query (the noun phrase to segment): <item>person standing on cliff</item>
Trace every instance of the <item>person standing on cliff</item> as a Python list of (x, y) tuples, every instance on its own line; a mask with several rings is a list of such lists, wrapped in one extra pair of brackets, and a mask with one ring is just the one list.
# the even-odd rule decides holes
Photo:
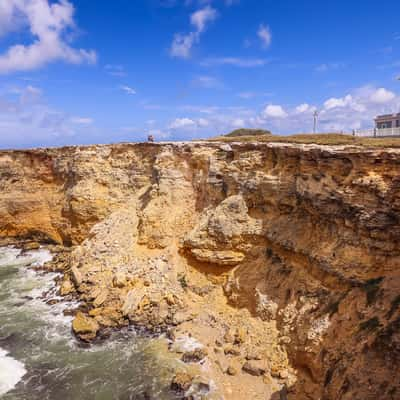
[(154, 141), (154, 136), (152, 135), (148, 135), (147, 140), (149, 141), (147, 142), (153, 143)]

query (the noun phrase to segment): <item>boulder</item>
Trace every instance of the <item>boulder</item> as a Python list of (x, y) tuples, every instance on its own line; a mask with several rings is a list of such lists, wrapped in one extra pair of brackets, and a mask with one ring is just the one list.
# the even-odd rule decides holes
[(242, 367), (242, 370), (247, 373), (254, 376), (260, 376), (265, 374), (266, 370), (260, 367), (259, 367), (253, 363), (248, 361), (249, 362), (245, 362)]
[(95, 338), (98, 331), (100, 327), (96, 320), (86, 315), (81, 312), (78, 312), (75, 317), (72, 323), (72, 326), (74, 333), (83, 339), (89, 340)]
[(192, 257), (199, 261), (222, 266), (235, 266), (243, 261), (248, 250), (247, 241), (248, 236), (256, 237), (262, 235), (263, 230), (261, 221), (249, 216), (246, 203), (242, 195), (235, 195), (229, 197), (223, 201), (213, 210), (209, 209), (204, 212), (195, 228), (184, 238), (183, 246)]
[(96, 308), (102, 305), (106, 300), (108, 296), (108, 290), (105, 290), (103, 289), (98, 296), (97, 296), (93, 302), (93, 306)]
[(60, 288), (60, 294), (63, 296), (65, 296), (71, 293), (74, 289), (73, 285), (70, 279), (65, 279), (62, 283), (62, 284)]
[(241, 354), (240, 349), (231, 345), (228, 345), (224, 347), (224, 352), (226, 355), (239, 356)]
[(177, 394), (184, 394), (191, 387), (194, 377), (191, 375), (185, 372), (178, 372), (173, 378), (170, 386), (171, 390)]
[(246, 257), (243, 253), (235, 251), (227, 250), (219, 250), (221, 251), (202, 249), (192, 249), (191, 253), (198, 261), (203, 262), (210, 263), (222, 266), (234, 266), (240, 263)]
[(40, 243), (36, 242), (30, 242), (28, 243), (24, 243), (22, 247), (24, 251), (35, 250), (39, 249), (40, 247)]
[(182, 361), (186, 363), (195, 362), (199, 362), (203, 360), (207, 355), (207, 350), (203, 348), (197, 348), (196, 350), (190, 351), (185, 352), (182, 357)]
[(113, 277), (113, 286), (118, 288), (122, 288), (126, 286), (127, 284), (127, 279), (125, 274), (121, 272), (116, 272)]
[(81, 273), (76, 266), (73, 266), (71, 269), (71, 276), (72, 280), (77, 288), (78, 287), (82, 284), (82, 282), (83, 278)]
[(130, 290), (126, 296), (124, 303), (122, 307), (122, 312), (123, 316), (127, 316), (132, 313), (136, 311), (138, 307), (142, 300), (142, 299), (146, 292), (143, 288), (136, 288), (138, 289), (134, 289)]
[(233, 376), (237, 375), (238, 372), (237, 372), (236, 368), (230, 365), (227, 369), (226, 372), (228, 375)]

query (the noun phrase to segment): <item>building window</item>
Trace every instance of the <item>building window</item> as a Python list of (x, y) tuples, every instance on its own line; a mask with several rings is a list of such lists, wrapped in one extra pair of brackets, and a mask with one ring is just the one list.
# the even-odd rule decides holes
[(400, 127), (400, 120), (396, 120), (396, 127)]

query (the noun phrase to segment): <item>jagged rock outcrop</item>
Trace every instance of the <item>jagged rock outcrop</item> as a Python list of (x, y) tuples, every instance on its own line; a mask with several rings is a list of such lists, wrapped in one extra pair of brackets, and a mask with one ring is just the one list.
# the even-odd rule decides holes
[(203, 212), (194, 230), (189, 233), (184, 239), (184, 246), (193, 257), (201, 262), (225, 266), (235, 266), (244, 260), (246, 253), (253, 247), (250, 243), (254, 242), (254, 238), (262, 235), (262, 221), (251, 218), (248, 214), (248, 208), (241, 194), (229, 197), (221, 202), (215, 209), (211, 208)]
[[(0, 237), (52, 242), (74, 247), (66, 263), (61, 293), (79, 297), (88, 307), (75, 317), (77, 334), (88, 340), (105, 329), (130, 323), (157, 331), (175, 328), (175, 336), (190, 331), (215, 342), (213, 351), (207, 353), (221, 368), (214, 372), (230, 390), (230, 399), (259, 398), (287, 395), (291, 399), (394, 399), (400, 396), (398, 373), (400, 369), (400, 246), (400, 151), (392, 149), (372, 150), (358, 147), (249, 143), (225, 145), (205, 143), (128, 144), (0, 152)], [(251, 394), (240, 392), (243, 385), (252, 389)], [(241, 329), (231, 333), (229, 327)]]

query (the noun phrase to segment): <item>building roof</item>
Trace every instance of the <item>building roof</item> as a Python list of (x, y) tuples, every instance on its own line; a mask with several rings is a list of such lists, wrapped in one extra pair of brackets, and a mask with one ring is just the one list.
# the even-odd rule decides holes
[(393, 113), (395, 114), (390, 114), (380, 115), (375, 118), (375, 121), (380, 120), (384, 120), (400, 118), (400, 113)]

